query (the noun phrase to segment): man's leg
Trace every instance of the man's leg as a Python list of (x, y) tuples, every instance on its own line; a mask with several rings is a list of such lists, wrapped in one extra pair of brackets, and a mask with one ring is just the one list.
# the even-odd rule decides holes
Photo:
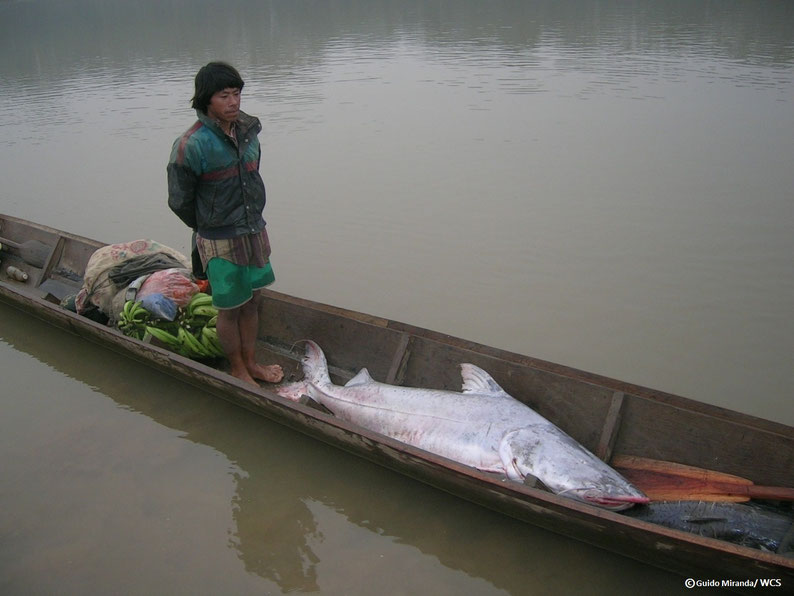
[(216, 327), (219, 340), (226, 356), (230, 363), (230, 371), (232, 375), (251, 384), (256, 385), (256, 381), (251, 376), (244, 361), (242, 353), (242, 339), (240, 333), (240, 324), (242, 307), (231, 309), (219, 309)]
[(261, 365), (257, 363), (255, 349), (259, 326), (259, 309), (262, 297), (260, 291), (254, 291), (253, 298), (240, 308), (239, 329), (242, 359), (250, 376), (256, 379), (274, 383), (281, 381), (283, 377), (283, 371), (280, 365)]
[[(231, 375), (258, 387), (256, 380), (261, 380), (273, 383), (278, 382), (283, 378), (283, 371), (279, 365), (264, 366), (257, 364), (255, 350), (259, 327), (259, 307), (262, 297), (261, 292), (255, 289), (251, 292), (250, 268), (241, 267), (220, 258), (212, 258), (208, 264), (210, 281), (213, 291), (213, 304), (234, 304), (248, 299), (236, 308), (218, 308), (218, 319), (216, 327), (220, 343), (229, 362)], [(257, 279), (256, 283), (262, 283), (263, 279)]]

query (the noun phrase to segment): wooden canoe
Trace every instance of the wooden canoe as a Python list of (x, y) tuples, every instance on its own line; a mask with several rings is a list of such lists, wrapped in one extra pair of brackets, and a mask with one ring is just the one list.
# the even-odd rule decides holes
[[(459, 363), (468, 361), (488, 371), (510, 394), (532, 407), (607, 462), (618, 456), (634, 456), (680, 463), (743, 477), (759, 485), (786, 487), (794, 486), (794, 428), (721, 408), (379, 317), (268, 291), (262, 310), (258, 350), (263, 361), (280, 363), (290, 377), (300, 377), (301, 339), (311, 338), (324, 348), (335, 382), (344, 382), (365, 366), (376, 380), (409, 386), (460, 390)], [(0, 235), (20, 247), (32, 242), (47, 245), (44, 262), (33, 263), (11, 245), (1, 252), (0, 299), (17, 309), (153, 367), (272, 420), (465, 499), (521, 520), (691, 578), (745, 580), (759, 578), (780, 579), (785, 587), (794, 588), (794, 558), (674, 530), (580, 503), (533, 487), (500, 479), (340, 420), (316, 408), (283, 399), (266, 389), (253, 389), (222, 371), (146, 342), (135, 340), (59, 306), (61, 297), (78, 292), (89, 256), (104, 243), (10, 216), (0, 215)], [(30, 278), (24, 283), (4, 274), (9, 264), (25, 270)]]

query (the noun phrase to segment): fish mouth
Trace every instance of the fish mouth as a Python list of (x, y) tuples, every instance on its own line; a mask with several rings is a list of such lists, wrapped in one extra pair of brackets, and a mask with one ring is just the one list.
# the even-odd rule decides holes
[(613, 495), (587, 495), (585, 498), (586, 502), (596, 505), (600, 507), (615, 511), (626, 509), (636, 504), (645, 504), (651, 501), (647, 496)]
[(610, 510), (617, 511), (629, 508), (636, 504), (645, 504), (650, 502), (650, 499), (640, 491), (610, 490), (592, 486), (587, 487), (572, 488), (556, 493), (563, 496), (568, 496), (589, 504)]

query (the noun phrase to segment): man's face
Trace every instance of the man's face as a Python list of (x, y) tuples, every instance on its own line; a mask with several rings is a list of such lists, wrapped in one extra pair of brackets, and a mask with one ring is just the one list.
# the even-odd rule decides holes
[(225, 123), (230, 123), (236, 120), (239, 114), (241, 93), (241, 89), (230, 87), (214, 93), (207, 108), (207, 116)]

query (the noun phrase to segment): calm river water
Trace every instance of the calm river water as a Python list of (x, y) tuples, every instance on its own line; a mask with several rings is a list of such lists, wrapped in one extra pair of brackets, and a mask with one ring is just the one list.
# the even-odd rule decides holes
[[(148, 237), (187, 252), (189, 233), (165, 205), (165, 166), (172, 141), (196, 119), (189, 107), (194, 72), (213, 58), (233, 62), (246, 80), (242, 109), (263, 119), (263, 174), (268, 190), (267, 218), (279, 291), (403, 321), (791, 424), (794, 416), (794, 3), (774, 0), (480, 1), (29, 0), (0, 2), (0, 211), (110, 242)], [(289, 592), (415, 594), (684, 593), (684, 579), (491, 513), (346, 455), (0, 306), (0, 462), (0, 593), (276, 594)]]

